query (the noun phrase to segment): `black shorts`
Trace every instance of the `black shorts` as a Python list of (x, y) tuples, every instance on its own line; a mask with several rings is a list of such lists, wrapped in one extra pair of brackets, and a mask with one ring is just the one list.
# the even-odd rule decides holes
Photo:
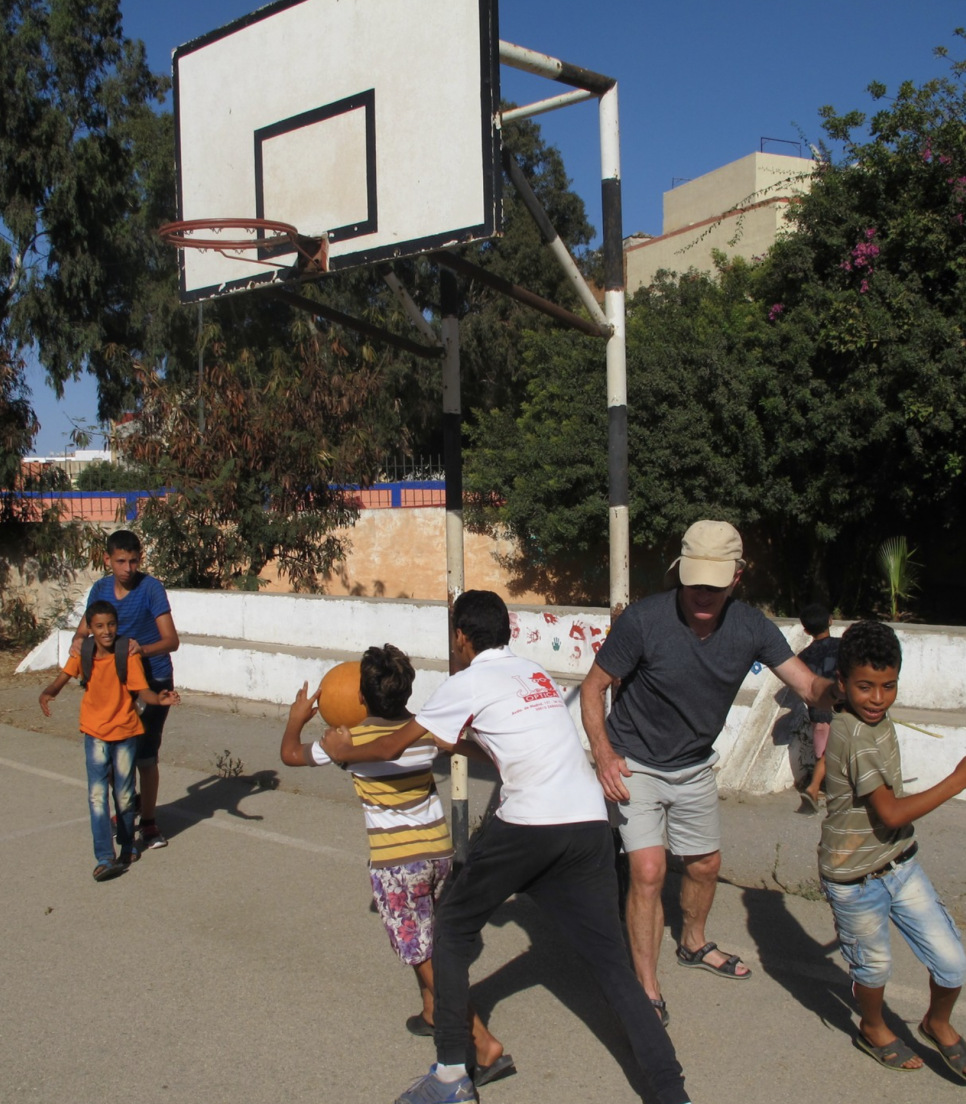
[[(170, 706), (147, 705), (141, 717), (144, 728), (144, 732), (138, 736), (136, 761), (139, 766), (151, 766), (157, 763), (162, 739), (163, 729)], [(150, 689), (156, 693), (165, 690), (173, 690), (173, 678), (156, 680), (146, 675)]]

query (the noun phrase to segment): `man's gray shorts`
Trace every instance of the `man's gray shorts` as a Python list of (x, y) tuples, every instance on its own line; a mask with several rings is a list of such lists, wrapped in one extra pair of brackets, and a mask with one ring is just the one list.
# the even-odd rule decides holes
[(718, 794), (715, 774), (712, 768), (718, 757), (716, 753), (704, 764), (670, 772), (662, 772), (627, 759), (626, 763), (633, 775), (623, 780), (630, 794), (630, 800), (617, 805), (615, 822), (620, 831), (625, 851), (630, 852), (648, 847), (665, 846), (676, 856), (692, 856), (708, 854), (720, 850), (720, 820)]

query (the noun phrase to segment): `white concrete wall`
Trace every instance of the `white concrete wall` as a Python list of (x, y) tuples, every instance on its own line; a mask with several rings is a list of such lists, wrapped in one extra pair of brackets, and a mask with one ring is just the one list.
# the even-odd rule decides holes
[(748, 258), (765, 254), (787, 223), (788, 200), (807, 189), (815, 164), (811, 159), (759, 152), (748, 155), (663, 193), (663, 234), (625, 247), (626, 288), (629, 294), (650, 285), (661, 268), (682, 274), (693, 268), (704, 273), (713, 271), (712, 250)]
[(709, 273), (714, 271), (713, 251), (717, 250), (731, 257), (737, 256), (748, 258), (764, 255), (774, 243), (778, 234), (786, 225), (787, 200), (775, 200), (743, 211), (721, 214), (690, 227), (628, 247), (625, 251), (625, 273), (627, 292), (632, 296), (639, 288), (651, 286), (660, 270), (683, 274), (691, 269)]
[[(409, 653), (418, 671), (411, 706), (417, 710), (446, 676), (448, 652), (446, 603), (404, 600), (200, 591), (169, 591), (174, 619), (183, 642), (173, 659), (179, 688), (278, 703), (291, 701), (303, 681), (314, 687), (330, 667), (374, 644), (395, 643)], [(908, 789), (913, 793), (936, 783), (966, 754), (966, 703), (966, 628), (896, 626), (904, 656), (896, 718)], [(789, 787), (801, 769), (803, 754), (796, 723), (800, 710), (793, 695), (779, 686), (769, 671), (750, 670), (716, 744), (720, 757), (719, 774), (722, 784), (749, 792), (775, 792)], [(607, 610), (522, 606), (511, 609), (512, 647), (547, 668), (559, 682), (579, 726), (577, 690), (609, 628)], [(55, 632), (26, 658), (18, 670), (39, 670), (66, 662), (73, 629)], [(808, 640), (796, 620), (777, 621), (796, 653)], [(938, 735), (938, 739), (902, 725), (907, 720)], [(70, 625), (75, 625), (83, 612), (78, 606)], [(833, 631), (838, 636), (846, 626), (836, 625)]]
[(788, 197), (809, 189), (808, 179), (816, 165), (811, 159), (756, 152), (727, 164), (665, 192), (663, 196), (663, 235), (719, 215), (736, 207), (746, 207), (778, 197)]

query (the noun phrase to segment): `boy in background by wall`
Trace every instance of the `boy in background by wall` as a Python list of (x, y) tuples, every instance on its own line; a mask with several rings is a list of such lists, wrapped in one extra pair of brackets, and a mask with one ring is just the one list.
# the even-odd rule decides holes
[[(812, 643), (799, 653), (799, 657), (812, 672), (830, 680), (835, 677), (837, 656), (840, 641), (830, 635), (831, 617), (827, 608), (819, 604), (812, 604), (802, 609), (800, 616), (801, 623), (806, 633), (813, 638)], [(812, 815), (819, 812), (819, 797), (826, 770), (824, 755), (833, 713), (808, 705), (808, 710), (815, 760), (812, 776), (806, 788), (802, 791), (800, 812)]]

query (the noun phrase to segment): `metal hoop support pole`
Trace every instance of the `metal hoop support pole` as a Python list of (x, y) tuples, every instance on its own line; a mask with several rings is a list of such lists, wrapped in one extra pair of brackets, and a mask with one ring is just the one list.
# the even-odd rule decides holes
[[(443, 364), (443, 417), (446, 512), (447, 597), (451, 625), (453, 604), (465, 587), (463, 529), (460, 358), (457, 283), (455, 274), (441, 266), (439, 272), (444, 355)], [(457, 867), (465, 863), (468, 851), (468, 781), (467, 760), (462, 754), (451, 757), (451, 802), (452, 830)], [(450, 633), (450, 674), (455, 673), (456, 668)]]
[(615, 82), (600, 98), (599, 108), (601, 155), (605, 314), (612, 329), (606, 345), (608, 408), (608, 427), (610, 604), (612, 620), (619, 616), (629, 602), (629, 497), (625, 311), (618, 101), (617, 86)]

